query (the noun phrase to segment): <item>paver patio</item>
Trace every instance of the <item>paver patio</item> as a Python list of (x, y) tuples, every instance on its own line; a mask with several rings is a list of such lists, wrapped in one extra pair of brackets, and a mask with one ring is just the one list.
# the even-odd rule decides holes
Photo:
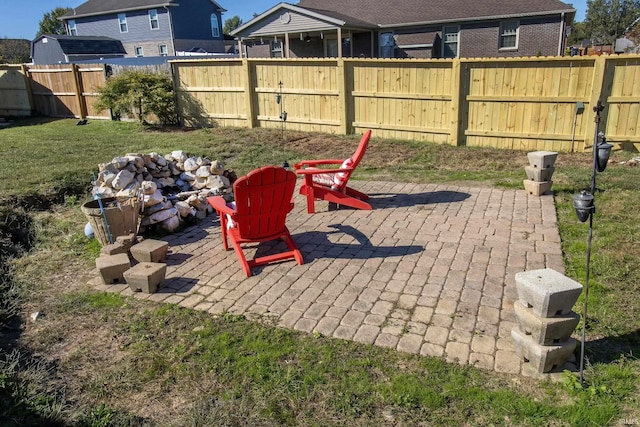
[[(517, 297), (514, 277), (517, 272), (548, 267), (564, 273), (553, 195), (528, 196), (524, 190), (504, 190), (446, 185), (356, 181), (353, 186), (371, 196), (372, 211), (345, 209), (329, 211), (326, 203), (317, 202), (317, 214), (307, 215), (305, 199), (296, 193), (294, 210), (289, 214), (287, 224), (306, 261), (301, 267), (292, 261), (253, 269), (254, 276), (246, 278), (233, 251), (223, 251), (217, 216), (211, 215), (199, 224), (165, 238), (170, 247), (165, 285), (154, 294), (133, 293), (126, 285), (101, 285), (97, 279), (90, 282), (99, 289), (206, 311), (216, 315), (227, 312), (251, 316), (272, 316), (279, 326), (377, 345), (417, 354), (444, 357), (450, 361), (508, 373), (526, 373), (511, 341), (511, 329), (517, 326), (513, 306)], [(257, 250), (267, 250), (269, 245), (263, 243)]]

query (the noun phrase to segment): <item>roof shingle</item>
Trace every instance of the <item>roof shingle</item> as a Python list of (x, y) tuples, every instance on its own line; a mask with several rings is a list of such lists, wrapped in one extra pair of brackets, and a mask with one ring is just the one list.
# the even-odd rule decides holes
[(487, 19), (508, 16), (523, 16), (535, 14), (558, 13), (573, 13), (576, 9), (558, 0), (445, 0), (397, 0), (393, 2), (381, 2), (377, 0), (299, 0), (298, 7), (330, 11), (348, 16), (356, 17), (360, 20), (374, 24), (383, 25), (429, 22), (441, 22), (474, 19)]

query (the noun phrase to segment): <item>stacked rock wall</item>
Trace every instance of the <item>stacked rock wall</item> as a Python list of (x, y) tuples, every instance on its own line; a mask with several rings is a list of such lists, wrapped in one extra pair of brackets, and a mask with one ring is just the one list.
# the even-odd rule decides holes
[(99, 173), (93, 184), (92, 193), (94, 197), (102, 197), (135, 198), (139, 201), (141, 210), (141, 231), (152, 225), (156, 224), (165, 230), (172, 232), (179, 226), (181, 221), (191, 218), (203, 218), (212, 211), (205, 198), (214, 195), (220, 195), (229, 201), (233, 201), (232, 185), (236, 178), (235, 173), (230, 170), (226, 170), (220, 161), (211, 161), (202, 157), (190, 157), (184, 152), (179, 150), (163, 156), (154, 152), (147, 154), (130, 153), (99, 165)]

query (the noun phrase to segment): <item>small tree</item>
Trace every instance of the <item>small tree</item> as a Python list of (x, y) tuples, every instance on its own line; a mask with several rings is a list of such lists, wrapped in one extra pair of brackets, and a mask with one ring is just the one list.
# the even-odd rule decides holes
[(223, 33), (228, 35), (229, 33), (243, 24), (243, 21), (237, 15), (225, 20), (225, 21), (223, 25)]
[(99, 90), (99, 94), (95, 107), (100, 110), (111, 109), (114, 116), (118, 119), (123, 116), (129, 116), (135, 118), (142, 124), (147, 123), (146, 118), (150, 115), (155, 115), (162, 125), (177, 124), (177, 114), (175, 100), (175, 95), (171, 79), (167, 74), (157, 74), (146, 71), (129, 70), (109, 79), (104, 87)]
[(587, 10), (585, 22), (586, 27), (586, 31), (592, 41), (596, 44), (614, 44), (616, 39), (624, 35), (625, 31), (640, 15), (640, 0), (587, 0)]
[(4, 39), (0, 39), (0, 63), (16, 64), (29, 62), (30, 58), (30, 48), (28, 40), (16, 39)]
[(35, 36), (37, 37), (43, 34), (55, 34), (62, 35), (66, 34), (66, 30), (63, 20), (62, 22), (59, 18), (73, 9), (68, 8), (58, 7), (53, 10), (44, 14), (43, 19), (39, 23), (39, 27), (38, 34)]

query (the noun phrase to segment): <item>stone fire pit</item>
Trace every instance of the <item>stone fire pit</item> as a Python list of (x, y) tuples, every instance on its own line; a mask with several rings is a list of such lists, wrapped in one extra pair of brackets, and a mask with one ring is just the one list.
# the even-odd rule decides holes
[(99, 164), (99, 174), (93, 183), (92, 194), (94, 198), (116, 197), (122, 200), (135, 198), (140, 203), (140, 231), (144, 231), (151, 226), (157, 226), (169, 232), (175, 231), (183, 221), (204, 218), (213, 211), (205, 199), (212, 195), (221, 195), (228, 201), (233, 201), (232, 185), (237, 177), (233, 171), (225, 169), (223, 163), (217, 160), (213, 161), (202, 157), (189, 157), (184, 151), (178, 150), (164, 156), (154, 152), (147, 154), (130, 153), (123, 156), (114, 158), (111, 162)]

